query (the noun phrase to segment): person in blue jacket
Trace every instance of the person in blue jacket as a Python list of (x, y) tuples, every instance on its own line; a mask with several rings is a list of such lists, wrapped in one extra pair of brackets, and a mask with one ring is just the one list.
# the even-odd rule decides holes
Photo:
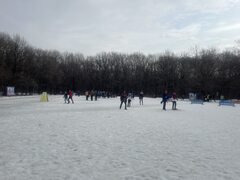
[(162, 99), (161, 104), (163, 103), (163, 110), (166, 110), (166, 103), (169, 98), (168, 95), (167, 91), (166, 89), (162, 95)]

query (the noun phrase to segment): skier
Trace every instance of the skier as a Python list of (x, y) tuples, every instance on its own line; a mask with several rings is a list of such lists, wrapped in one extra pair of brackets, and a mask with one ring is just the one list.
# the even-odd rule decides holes
[(123, 102), (125, 105), (125, 110), (127, 110), (126, 104), (127, 102), (127, 95), (126, 91), (123, 91), (123, 92), (120, 97), (120, 101), (121, 101), (120, 105), (120, 109), (121, 109)]
[(166, 103), (169, 97), (168, 98), (167, 90), (165, 90), (162, 96), (162, 98), (161, 105), (163, 102), (163, 110), (166, 110)]
[(73, 104), (74, 102), (72, 98), (73, 94), (71, 90), (69, 90), (68, 95), (69, 96), (68, 99), (68, 105), (70, 102), (70, 98)]
[(67, 103), (68, 99), (68, 93), (65, 91), (63, 98), (64, 98), (64, 103)]
[(140, 105), (143, 105), (143, 98), (144, 94), (142, 90), (139, 95), (139, 99)]
[(172, 97), (172, 110), (177, 110), (176, 107), (177, 97), (176, 92), (173, 92)]

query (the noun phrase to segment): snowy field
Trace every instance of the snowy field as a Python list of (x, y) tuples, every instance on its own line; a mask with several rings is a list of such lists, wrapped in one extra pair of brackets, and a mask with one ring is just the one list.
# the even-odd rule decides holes
[(233, 107), (225, 106), (220, 107), (215, 103), (206, 103), (202, 105), (192, 105), (188, 102), (179, 101), (177, 106), (179, 110), (171, 111), (171, 103), (167, 103), (167, 111), (161, 110), (160, 99), (144, 98), (144, 106), (139, 106), (137, 97), (133, 102), (133, 106), (127, 110), (119, 110), (119, 98), (109, 99), (100, 99), (96, 102), (85, 101), (83, 97), (74, 96), (75, 104), (64, 104), (62, 96), (50, 96), (50, 102), (40, 103), (38, 97), (24, 97), (0, 98), (0, 180), (128, 180), (214, 180), (240, 180), (240, 106)]

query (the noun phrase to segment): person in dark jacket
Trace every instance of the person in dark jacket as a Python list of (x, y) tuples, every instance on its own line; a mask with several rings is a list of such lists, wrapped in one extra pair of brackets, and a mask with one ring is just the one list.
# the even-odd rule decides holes
[(95, 97), (95, 101), (97, 101), (98, 93), (98, 91), (95, 91), (94, 95)]
[(68, 99), (68, 94), (69, 93), (65, 92), (63, 97), (64, 99), (64, 103), (67, 103)]
[(166, 110), (166, 103), (169, 98), (168, 95), (167, 90), (165, 90), (162, 96), (162, 99), (161, 103), (163, 103), (163, 110)]
[(127, 95), (126, 91), (123, 91), (123, 92), (120, 97), (120, 101), (121, 101), (120, 105), (120, 109), (121, 109), (123, 102), (125, 105), (125, 110), (127, 110), (127, 103), (126, 105), (127, 101)]
[(93, 101), (94, 94), (94, 90), (91, 90), (90, 94), (91, 98), (91, 101)]
[(143, 98), (144, 94), (142, 90), (139, 94), (139, 99), (140, 105), (143, 105)]

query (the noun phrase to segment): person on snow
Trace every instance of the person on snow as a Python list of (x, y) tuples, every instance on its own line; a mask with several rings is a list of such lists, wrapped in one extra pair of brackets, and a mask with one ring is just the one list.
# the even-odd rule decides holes
[(95, 91), (94, 96), (95, 94), (95, 101), (97, 101), (98, 93), (98, 91)]
[(140, 105), (143, 105), (143, 98), (144, 94), (142, 90), (139, 95), (139, 99)]
[(63, 98), (64, 98), (64, 103), (67, 103), (68, 99), (68, 93), (65, 91)]
[(70, 102), (70, 98), (73, 104), (74, 102), (72, 96), (73, 98), (73, 93), (70, 89), (69, 91), (68, 94), (69, 98), (68, 96), (68, 105)]
[(93, 101), (94, 94), (94, 90), (91, 90), (90, 94), (91, 98), (91, 101)]
[(166, 110), (166, 103), (169, 98), (167, 92), (167, 91), (166, 89), (162, 95), (162, 99), (161, 104), (163, 103), (163, 110)]
[(120, 109), (121, 109), (123, 102), (125, 105), (125, 110), (127, 110), (127, 105), (126, 107), (127, 99), (127, 95), (126, 91), (123, 91), (123, 92), (120, 97), (120, 101), (121, 101), (120, 105)]
[(129, 97), (127, 101), (128, 101), (128, 107), (132, 106), (131, 105), (131, 98)]
[(89, 96), (89, 92), (87, 91), (85, 91), (86, 100), (88, 101)]
[(172, 110), (176, 110), (177, 108), (176, 107), (177, 97), (176, 92), (173, 92), (172, 95)]

